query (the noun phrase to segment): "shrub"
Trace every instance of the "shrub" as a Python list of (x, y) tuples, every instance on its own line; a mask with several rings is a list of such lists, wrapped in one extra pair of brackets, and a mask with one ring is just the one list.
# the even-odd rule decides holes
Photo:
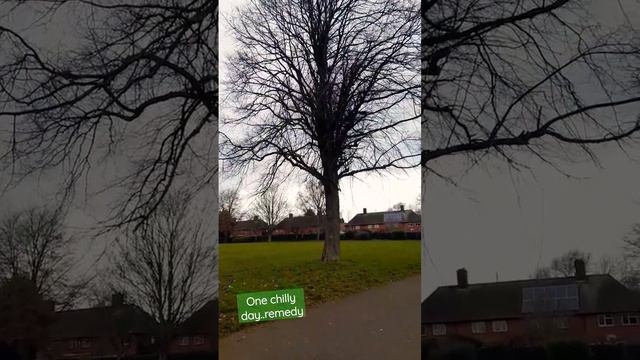
[(575, 341), (563, 341), (561, 342), (555, 342), (547, 345), (548, 360), (585, 360), (590, 359), (590, 354), (589, 347), (585, 344), (581, 342)]

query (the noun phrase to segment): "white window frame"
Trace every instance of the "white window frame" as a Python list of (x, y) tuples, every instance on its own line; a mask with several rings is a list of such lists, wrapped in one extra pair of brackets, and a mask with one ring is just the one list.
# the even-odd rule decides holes
[(189, 344), (189, 340), (190, 340), (188, 336), (181, 336), (179, 340), (179, 346), (188, 346)]
[(599, 314), (597, 318), (598, 327), (611, 327), (615, 326), (615, 319), (613, 315), (609, 314)]
[(446, 324), (432, 324), (432, 334), (435, 336), (442, 336), (447, 334), (447, 328)]
[[(622, 322), (623, 326), (636, 326), (640, 325), (640, 314), (636, 313), (626, 313), (622, 315)], [(628, 320), (632, 318), (636, 319), (634, 323), (632, 323)]]
[(85, 338), (84, 337), (81, 341), (81, 348), (86, 349), (91, 347), (91, 343), (89, 339)]
[(193, 339), (193, 344), (196, 345), (203, 345), (205, 342), (205, 338), (202, 336), (194, 336)]
[(492, 321), (492, 331), (495, 333), (504, 332), (508, 332), (508, 324), (506, 320), (494, 320), (496, 321)]
[(482, 321), (478, 322), (472, 322), (471, 325), (471, 330), (473, 334), (482, 334), (486, 333), (486, 322)]
[(554, 324), (556, 328), (561, 329), (568, 329), (569, 327), (569, 319), (565, 317), (560, 317), (562, 318), (555, 318), (554, 320)]

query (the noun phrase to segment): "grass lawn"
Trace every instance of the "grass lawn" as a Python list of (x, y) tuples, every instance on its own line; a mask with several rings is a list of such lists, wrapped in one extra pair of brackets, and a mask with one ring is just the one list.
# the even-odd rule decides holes
[(221, 244), (219, 249), (220, 289), (220, 335), (223, 336), (249, 325), (238, 324), (236, 305), (236, 294), (246, 292), (263, 291), (302, 287), (305, 292), (305, 308), (325, 301), (342, 297), (419, 273), (421, 260), (420, 241), (412, 240), (378, 240), (356, 241), (341, 241), (341, 260), (336, 263), (324, 263), (320, 261), (323, 245), (321, 241)]

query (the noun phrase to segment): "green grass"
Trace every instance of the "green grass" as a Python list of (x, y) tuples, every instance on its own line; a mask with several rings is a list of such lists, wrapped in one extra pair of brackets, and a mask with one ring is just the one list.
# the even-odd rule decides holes
[(223, 336), (247, 326), (238, 323), (236, 305), (236, 294), (246, 292), (262, 291), (302, 287), (305, 292), (305, 306), (307, 307), (358, 292), (396, 280), (402, 279), (420, 272), (420, 241), (412, 240), (370, 240), (366, 241), (341, 241), (341, 260), (336, 263), (322, 263), (320, 259), (323, 243), (319, 241), (220, 244), (220, 335)]

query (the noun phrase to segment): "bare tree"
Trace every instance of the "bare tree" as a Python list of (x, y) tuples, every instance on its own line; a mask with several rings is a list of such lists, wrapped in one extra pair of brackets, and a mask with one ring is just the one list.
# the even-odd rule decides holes
[(1, 131), (0, 166), (16, 182), (33, 173), (54, 168), (61, 171), (64, 195), (72, 195), (79, 181), (110, 159), (127, 160), (107, 186), (125, 190), (114, 206), (110, 227), (142, 222), (156, 210), (169, 191), (179, 183), (188, 182), (195, 190), (207, 186), (217, 175), (217, 118), (218, 106), (217, 83), (217, 1), (199, 0), (181, 1), (167, 0), (60, 1), (25, 4), (1, 3), (0, 12), (18, 11), (27, 5), (43, 11), (33, 21), (38, 25), (74, 18), (78, 20), (63, 25), (73, 27), (63, 41), (64, 51), (29, 42), (46, 26), (33, 26), (25, 31), (22, 24), (0, 23), (0, 122), (6, 132)]
[(24, 276), (33, 282), (41, 296), (55, 301), (63, 307), (69, 307), (79, 294), (83, 281), (73, 278), (74, 260), (72, 251), (73, 239), (65, 233), (64, 218), (61, 211), (44, 208), (31, 208), (24, 211), (11, 213), (0, 220), (0, 276), (4, 278), (10, 278), (14, 276)]
[(591, 145), (609, 142), (623, 143), (635, 139), (640, 123), (637, 112), (630, 113), (640, 101), (638, 74), (640, 55), (637, 33), (628, 21), (613, 27), (599, 22), (597, 17), (587, 11), (587, 3), (573, 0), (532, 1), (461, 0), (457, 1), (427, 0), (422, 3), (423, 82), (422, 163), (424, 170), (439, 174), (431, 165), (434, 160), (450, 155), (465, 154), (474, 165), (492, 153), (516, 168), (528, 167), (517, 157), (518, 151), (526, 152), (555, 167), (557, 159), (574, 157), (569, 152), (572, 145), (594, 161), (598, 161)]
[(162, 358), (166, 358), (168, 344), (177, 326), (195, 311), (215, 296), (215, 274), (216, 252), (210, 235), (205, 232), (204, 225), (208, 222), (190, 206), (191, 197), (185, 193), (171, 193), (150, 219), (124, 237), (116, 241), (114, 253), (111, 255), (114, 285), (122, 290), (133, 303), (139, 306), (153, 316), (160, 325), (159, 345)]
[[(323, 219), (325, 219), (324, 213), (326, 206), (326, 200), (323, 187), (321, 183), (315, 179), (308, 179), (304, 184), (303, 190), (299, 192), (297, 200), (298, 208), (307, 214), (309, 210), (316, 216), (317, 220), (316, 224), (319, 229), (324, 228)], [(320, 240), (321, 231), (319, 230), (317, 234), (317, 240)]]
[(240, 209), (240, 203), (241, 199), (239, 193), (239, 185), (233, 188), (222, 190), (219, 195), (219, 206), (220, 210), (219, 214), (219, 232), (224, 236), (220, 240), (224, 242), (229, 240), (231, 238), (234, 228), (236, 222), (242, 217), (242, 213)]
[(235, 105), (235, 116), (225, 123), (240, 136), (227, 138), (223, 145), (224, 158), (238, 169), (255, 162), (263, 163), (263, 189), (267, 189), (279, 174), (300, 171), (318, 180), (324, 188), (327, 221), (322, 261), (338, 260), (340, 251), (339, 230), (339, 184), (341, 179), (367, 172), (415, 166), (418, 152), (417, 110), (419, 95), (419, 14), (417, 1), (347, 0), (252, 0), (231, 19), (230, 26), (240, 47), (230, 61), (229, 91)]
[(549, 278), (553, 277), (553, 274), (550, 268), (551, 267), (545, 266), (547, 267), (540, 267), (536, 268), (534, 272), (531, 276), (531, 278), (538, 279), (542, 279)]
[(575, 260), (581, 260), (585, 263), (585, 268), (588, 269), (592, 268), (591, 258), (591, 254), (575, 249), (569, 251), (562, 255), (553, 259), (552, 260), (550, 266), (551, 271), (554, 276), (562, 276), (567, 277), (574, 276), (575, 272)]
[(287, 215), (288, 204), (279, 187), (272, 185), (270, 188), (258, 196), (254, 206), (254, 213), (267, 224), (267, 231), (268, 241), (271, 241), (273, 232), (278, 223)]

